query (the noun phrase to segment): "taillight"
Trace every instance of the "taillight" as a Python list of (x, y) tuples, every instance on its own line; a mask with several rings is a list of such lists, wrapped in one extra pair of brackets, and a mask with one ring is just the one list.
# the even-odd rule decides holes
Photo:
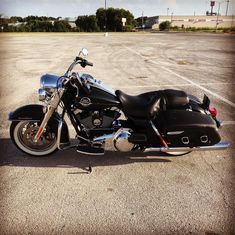
[(217, 114), (218, 113), (216, 108), (212, 107), (209, 107), (209, 111), (212, 117), (215, 118), (216, 118)]

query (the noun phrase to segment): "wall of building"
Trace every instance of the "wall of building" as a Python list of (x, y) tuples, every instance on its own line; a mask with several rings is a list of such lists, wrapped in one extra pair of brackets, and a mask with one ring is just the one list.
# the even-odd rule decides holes
[(217, 21), (217, 16), (178, 16), (171, 15), (173, 16), (159, 16), (158, 21), (158, 22), (151, 27), (154, 29), (158, 29), (160, 23), (164, 21), (168, 21), (172, 22), (172, 26), (175, 26), (182, 27), (183, 24), (184, 26), (185, 27), (196, 27), (194, 28), (203, 27), (216, 27), (216, 23), (218, 23), (217, 27), (220, 28), (224, 28), (235, 27), (235, 16), (218, 16), (218, 20)]

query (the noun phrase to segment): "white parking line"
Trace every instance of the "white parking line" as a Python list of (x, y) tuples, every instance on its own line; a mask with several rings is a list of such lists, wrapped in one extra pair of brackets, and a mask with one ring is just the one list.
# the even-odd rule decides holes
[[(186, 83), (182, 83), (177, 85), (175, 84), (165, 84), (161, 85), (161, 84), (143, 85), (136, 85), (138, 86), (134, 85), (122, 86), (118, 86), (118, 88), (144, 88), (161, 87), (171, 87), (178, 86), (176, 87), (191, 86), (195, 86), (192, 84)], [(214, 82), (216, 83), (201, 83), (198, 85), (235, 85), (235, 83), (217, 82), (219, 83)]]
[(223, 121), (222, 123), (223, 127), (225, 125), (235, 125), (235, 121)]
[(129, 47), (125, 46), (124, 46), (126, 49), (137, 55), (138, 55), (144, 59), (148, 59), (150, 62), (159, 66), (160, 64), (161, 68), (162, 69), (180, 78), (185, 81), (186, 81), (194, 86), (199, 88), (207, 93), (212, 95), (213, 96), (226, 103), (234, 108), (235, 108), (235, 103), (232, 102), (216, 93), (211, 91), (208, 89), (194, 82), (188, 78), (179, 74), (175, 72), (170, 69), (163, 66), (162, 67), (160, 62), (158, 62), (154, 61), (145, 56), (144, 56), (140, 53)]

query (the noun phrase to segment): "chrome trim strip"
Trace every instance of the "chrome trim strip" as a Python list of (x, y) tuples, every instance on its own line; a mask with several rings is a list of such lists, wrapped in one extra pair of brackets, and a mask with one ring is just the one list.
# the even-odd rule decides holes
[(205, 146), (191, 147), (193, 148), (187, 147), (176, 147), (168, 148), (164, 147), (156, 148), (147, 148), (143, 151), (146, 152), (150, 152), (154, 151), (159, 152), (174, 152), (195, 151), (202, 151), (211, 150), (209, 151), (216, 150), (222, 150), (227, 149), (230, 145), (230, 143), (226, 142), (219, 142), (218, 144), (211, 146)]
[(77, 150), (75, 150), (79, 153), (81, 153), (87, 155), (95, 155), (93, 156), (98, 155), (104, 155), (104, 153), (89, 153)]
[(7, 119), (10, 121), (40, 121), (42, 120), (36, 119)]
[(171, 131), (166, 133), (168, 134), (166, 135), (176, 135), (181, 134), (185, 131)]

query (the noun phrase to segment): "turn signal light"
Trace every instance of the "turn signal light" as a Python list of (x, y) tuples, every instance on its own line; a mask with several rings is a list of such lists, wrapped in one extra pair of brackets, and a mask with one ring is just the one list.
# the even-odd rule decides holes
[(216, 118), (217, 114), (218, 113), (216, 108), (212, 107), (209, 107), (209, 112), (210, 112), (212, 117), (215, 118)]

